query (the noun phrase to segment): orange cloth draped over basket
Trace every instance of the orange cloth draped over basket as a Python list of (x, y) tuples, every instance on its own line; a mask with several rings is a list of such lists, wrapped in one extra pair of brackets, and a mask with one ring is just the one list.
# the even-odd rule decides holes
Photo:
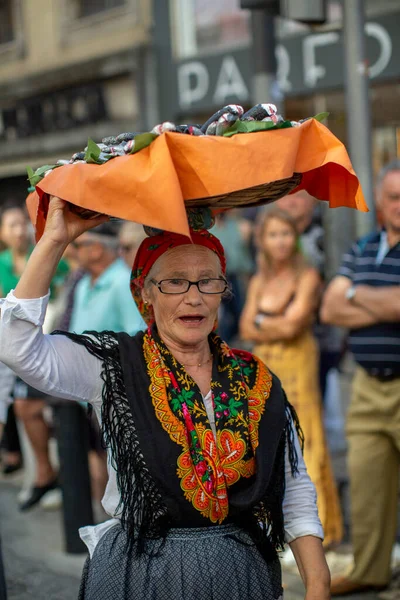
[(148, 146), (135, 154), (114, 158), (102, 165), (78, 163), (61, 166), (42, 179), (27, 200), (29, 211), (39, 239), (43, 232), (50, 194), (83, 208), (182, 234), (188, 235), (189, 231), (184, 202), (224, 194), (291, 177), (296, 173), (302, 174), (301, 182), (295, 189), (304, 189), (319, 200), (327, 200), (331, 207), (345, 206), (367, 211), (360, 185), (343, 144), (323, 125), (314, 119), (309, 119), (297, 127), (235, 135), (231, 137), (213, 136), (194, 136), (169, 132), (163, 133)]

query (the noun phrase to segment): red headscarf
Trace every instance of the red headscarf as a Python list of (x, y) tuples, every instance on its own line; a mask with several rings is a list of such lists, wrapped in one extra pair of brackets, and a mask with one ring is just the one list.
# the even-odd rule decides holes
[[(144, 303), (141, 292), (143, 288), (145, 279), (154, 263), (168, 250), (184, 245), (190, 245), (190, 239), (186, 236), (169, 232), (164, 232), (160, 234), (146, 238), (141, 244), (137, 252), (133, 266), (131, 276), (131, 292), (141, 314), (147, 324), (153, 323), (154, 317), (152, 307)], [(191, 239), (193, 244), (205, 247), (216, 253), (220, 261), (223, 273), (225, 276), (226, 266), (226, 261), (223, 247), (219, 240), (209, 232), (205, 230), (191, 231)]]

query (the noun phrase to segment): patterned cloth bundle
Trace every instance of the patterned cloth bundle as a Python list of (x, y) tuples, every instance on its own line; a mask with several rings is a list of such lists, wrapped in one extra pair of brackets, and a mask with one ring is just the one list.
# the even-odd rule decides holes
[[(89, 140), (84, 150), (74, 153), (69, 160), (61, 159), (57, 161), (55, 165), (46, 165), (35, 170), (28, 169), (28, 174), (31, 185), (35, 186), (40, 180), (48, 175), (56, 168), (64, 165), (77, 163), (96, 164), (103, 164), (116, 157), (133, 154), (146, 147), (157, 137), (166, 132), (173, 132), (196, 136), (213, 135), (222, 136), (254, 130), (245, 124), (252, 122), (268, 124), (264, 127), (258, 127), (257, 130), (286, 128), (299, 126), (303, 121), (288, 121), (278, 114), (275, 104), (266, 103), (256, 105), (246, 112), (241, 105), (227, 105), (216, 112), (202, 125), (190, 125), (186, 124), (178, 125), (167, 121), (155, 126), (150, 133), (139, 133), (129, 132), (103, 138), (101, 143), (96, 144), (93, 140)], [(325, 115), (317, 115), (316, 119), (321, 119)]]
[(228, 105), (216, 112), (202, 125), (177, 125), (169, 121), (159, 124), (147, 133), (123, 133), (105, 138), (98, 144), (89, 138), (86, 149), (74, 154), (70, 159), (28, 170), (31, 189), (26, 203), (39, 240), (43, 232), (51, 197), (56, 196), (68, 202), (72, 210), (85, 219), (100, 214), (137, 222), (150, 227), (190, 236), (187, 209), (209, 208), (212, 214), (235, 208), (264, 205), (295, 191), (304, 190), (317, 199), (328, 201), (331, 207), (346, 206), (368, 211), (360, 185), (344, 145), (321, 123), (327, 113), (296, 121), (286, 120), (279, 114), (275, 105), (265, 102), (245, 111), (240, 105)]

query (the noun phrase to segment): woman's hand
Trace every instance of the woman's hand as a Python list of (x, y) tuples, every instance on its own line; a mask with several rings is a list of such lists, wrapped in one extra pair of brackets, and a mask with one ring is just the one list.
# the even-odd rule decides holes
[(109, 216), (103, 215), (90, 219), (84, 219), (80, 217), (71, 210), (69, 203), (51, 195), (43, 238), (61, 246), (66, 246), (85, 232), (109, 220)]

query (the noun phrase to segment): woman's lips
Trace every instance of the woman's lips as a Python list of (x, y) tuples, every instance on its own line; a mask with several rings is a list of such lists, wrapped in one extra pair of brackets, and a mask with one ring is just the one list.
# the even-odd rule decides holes
[(204, 317), (200, 315), (185, 315), (180, 317), (179, 316), (179, 320), (186, 325), (192, 326), (196, 326), (200, 324), (204, 321), (205, 317)]

